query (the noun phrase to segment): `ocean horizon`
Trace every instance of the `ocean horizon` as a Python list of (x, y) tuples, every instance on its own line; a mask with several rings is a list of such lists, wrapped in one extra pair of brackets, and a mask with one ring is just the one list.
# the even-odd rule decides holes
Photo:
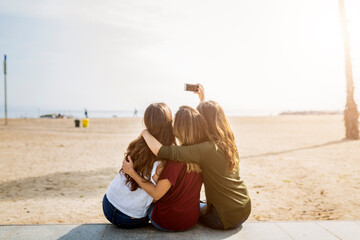
[[(66, 118), (85, 118), (85, 109), (80, 110), (80, 109), (71, 110), (67, 109), (46, 108), (26, 107), (8, 107), (7, 118), (40, 118), (43, 116), (48, 115), (49, 118), (56, 118), (56, 116), (60, 116)], [(292, 111), (288, 110), (280, 111), (282, 110), (269, 110), (247, 109), (240, 109), (234, 110), (224, 109), (226, 116), (267, 116), (288, 115), (295, 114), (299, 115), (316, 114), (340, 114), (343, 112), (340, 110), (296, 110)], [(116, 118), (143, 117), (145, 110), (143, 109), (104, 110), (97, 110), (87, 109), (89, 119), (90, 118)], [(0, 106), (0, 118), (4, 118), (5, 115), (3, 106)]]
[[(66, 118), (85, 118), (85, 114), (84, 110), (43, 110), (39, 109), (41, 110), (30, 111), (8, 110), (7, 117), (10, 118), (39, 118), (45, 115), (60, 115)], [(134, 110), (88, 110), (88, 118), (118, 118), (139, 117), (143, 117), (145, 110), (137, 110), (137, 112)], [(278, 115), (280, 112), (263, 111), (255, 110), (232, 110), (228, 111), (225, 111), (228, 116), (269, 116)], [(0, 114), (0, 118), (4, 118), (4, 110)]]

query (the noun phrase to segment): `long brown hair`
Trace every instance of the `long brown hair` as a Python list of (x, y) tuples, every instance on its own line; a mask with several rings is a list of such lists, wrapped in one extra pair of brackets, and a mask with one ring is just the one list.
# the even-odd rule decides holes
[[(197, 110), (191, 107), (187, 106), (181, 106), (177, 113), (175, 114), (174, 127), (174, 134), (177, 139), (182, 146), (186, 146), (208, 141), (210, 140), (208, 130), (207, 124), (205, 120)], [(199, 165), (194, 163), (187, 163), (187, 171), (190, 172), (190, 171), (201, 172)]]
[(238, 166), (239, 163), (238, 150), (236, 146), (235, 139), (234, 135), (230, 127), (229, 123), (221, 106), (217, 102), (213, 101), (205, 101), (207, 102), (202, 102), (198, 105), (197, 109), (205, 119), (208, 125), (210, 136), (211, 138), (216, 144), (225, 154), (226, 158), (229, 162), (229, 171), (234, 172)]
[[(143, 122), (150, 133), (162, 144), (166, 146), (171, 145), (175, 143), (175, 138), (173, 133), (172, 124), (172, 114), (170, 108), (164, 103), (154, 103), (148, 106), (144, 114)], [(161, 161), (164, 166), (166, 161), (163, 159), (158, 159), (150, 150), (142, 136), (140, 136), (130, 143), (125, 154), (126, 159), (129, 155), (133, 161), (134, 165), (134, 170), (150, 182), (151, 174), (154, 162)], [(130, 191), (135, 191), (139, 186), (131, 177), (125, 174), (126, 178), (126, 182), (130, 187)]]

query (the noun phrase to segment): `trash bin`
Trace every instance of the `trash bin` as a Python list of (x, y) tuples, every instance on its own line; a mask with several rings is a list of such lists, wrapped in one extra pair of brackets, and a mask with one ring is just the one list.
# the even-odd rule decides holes
[(75, 127), (80, 127), (80, 120), (79, 119), (75, 119)]
[(83, 119), (82, 122), (83, 127), (85, 128), (89, 126), (89, 119)]

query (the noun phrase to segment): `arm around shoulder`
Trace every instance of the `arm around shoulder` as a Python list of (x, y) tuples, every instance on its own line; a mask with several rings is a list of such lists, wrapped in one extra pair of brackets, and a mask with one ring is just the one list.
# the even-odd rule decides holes
[(133, 167), (133, 163), (130, 157), (129, 157), (128, 161), (123, 160), (123, 166), (122, 171), (127, 174), (136, 181), (139, 186), (145, 191), (156, 201), (160, 199), (161, 197), (165, 195), (172, 185), (170, 181), (166, 179), (159, 180), (156, 185), (148, 181), (147, 181), (135, 171)]
[(151, 135), (147, 129), (146, 129), (141, 132), (143, 133), (141, 133), (145, 141), (152, 152), (157, 156), (160, 149), (163, 145), (153, 136)]
[(199, 143), (201, 144), (197, 144), (188, 146), (162, 146), (158, 154), (158, 157), (161, 158), (169, 159), (175, 161), (183, 162), (196, 163), (200, 163), (203, 153), (204, 155), (204, 150), (205, 150), (203, 145), (207, 143)]

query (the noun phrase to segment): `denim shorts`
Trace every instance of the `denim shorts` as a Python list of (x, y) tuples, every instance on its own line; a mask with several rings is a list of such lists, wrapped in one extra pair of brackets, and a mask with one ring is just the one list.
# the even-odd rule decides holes
[(103, 200), (103, 211), (106, 218), (113, 224), (119, 227), (128, 229), (137, 228), (145, 226), (149, 224), (149, 220), (147, 216), (143, 218), (134, 218), (127, 215), (123, 213), (112, 205), (108, 200), (105, 193)]

